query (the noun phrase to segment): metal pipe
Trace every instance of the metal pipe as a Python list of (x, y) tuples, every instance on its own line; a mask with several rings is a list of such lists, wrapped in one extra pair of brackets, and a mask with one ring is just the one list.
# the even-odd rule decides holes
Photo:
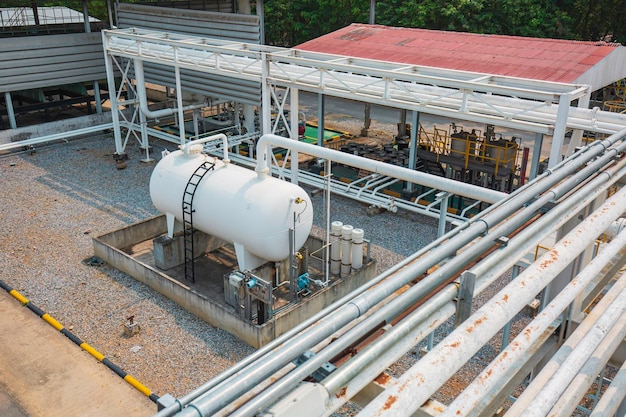
[(209, 142), (221, 139), (223, 144), (223, 163), (229, 163), (228, 150), (229, 150), (228, 143), (228, 137), (222, 133), (217, 134), (190, 141), (185, 144), (180, 146), (184, 154), (189, 154), (190, 150), (193, 145), (203, 144)]
[(98, 125), (91, 126), (66, 132), (62, 132), (20, 141), (5, 143), (7, 144), (0, 144), (0, 151), (10, 150), (16, 148), (22, 148), (26, 146), (34, 145), (57, 140), (65, 140), (74, 137), (96, 132), (108, 130), (114, 127), (113, 123), (106, 123)]
[[(602, 340), (587, 358), (587, 360), (561, 395), (557, 397), (557, 401), (549, 412), (551, 416), (571, 416), (577, 405), (587, 392), (589, 388), (601, 372), (626, 335), (626, 314), (622, 314), (626, 311), (626, 291), (622, 291), (621, 299), (617, 301), (621, 303), (621, 314), (617, 317), (616, 321), (609, 324), (610, 329)], [(579, 344), (575, 350), (582, 349)], [(626, 281), (626, 276), (621, 279)]]
[[(485, 239), (476, 244), (481, 250), (468, 250), (458, 255), (438, 270), (404, 292), (394, 300), (385, 305), (339, 340), (334, 341), (330, 347), (312, 358), (264, 392), (247, 403), (232, 415), (237, 417), (252, 415), (259, 409), (264, 402), (285, 393), (295, 383), (308, 375), (374, 326), (384, 321), (388, 321), (433, 290), (459, 268), (491, 244), (490, 240)], [(399, 288), (398, 284), (393, 284), (393, 280), (400, 280), (404, 283), (408, 282), (406, 278), (412, 278), (420, 275), (426, 271), (425, 265), (432, 265), (429, 258), (433, 254), (428, 254), (420, 260), (423, 264), (417, 263), (396, 274), (391, 278), (378, 286), (372, 294), (363, 295), (351, 302), (357, 305), (361, 314)], [(547, 201), (540, 199), (525, 208), (526, 216), (516, 215), (523, 218), (517, 223), (501, 226), (492, 232), (497, 237), (510, 233)], [(434, 256), (440, 256), (439, 261), (451, 255), (445, 253), (445, 246), (441, 246)], [(565, 183), (578, 184), (578, 178), (571, 178)], [(544, 198), (551, 199), (560, 193), (555, 193)], [(470, 232), (465, 237), (473, 237)]]
[[(562, 225), (593, 200), (626, 172), (625, 168), (618, 174), (608, 178), (600, 177), (589, 183), (587, 187), (592, 193), (580, 189), (579, 193), (556, 207), (537, 221), (530, 225), (509, 241), (508, 245), (479, 263), (471, 271), (481, 278), (476, 285), (476, 294), (480, 293), (486, 288), (515, 262), (519, 257), (519, 253), (524, 253), (533, 247), (553, 229)], [(372, 368), (370, 361), (377, 357), (371, 354), (368, 359), (364, 349), (328, 377), (323, 383), (329, 393), (329, 397), (333, 398), (333, 394), (340, 391), (344, 393), (343, 388), (355, 375), (363, 373), (362, 369)], [(454, 303), (448, 306), (444, 303), (452, 301), (457, 294), (456, 285), (452, 285), (441, 291), (416, 311), (420, 311), (438, 300), (443, 300), (443, 304), (437, 304), (437, 308), (448, 308), (450, 318), (455, 313)], [(398, 330), (394, 327), (365, 349), (370, 351), (376, 344), (378, 352), (386, 357), (392, 348), (396, 350), (397, 345), (401, 344), (392, 333)], [(384, 361), (376, 368), (372, 370), (372, 378), (385, 370), (388, 366), (400, 357), (391, 358), (391, 363)], [(416, 343), (409, 342), (413, 345), (404, 346), (404, 352)], [(348, 400), (351, 396), (346, 393), (341, 397)], [(626, 160), (621, 164), (626, 165)]]
[[(590, 315), (587, 320), (591, 321), (591, 326), (577, 329), (574, 333), (578, 333), (575, 342), (568, 340), (558, 351), (544, 368), (547, 372), (542, 371), (531, 383), (533, 393), (537, 386), (541, 390), (534, 396), (526, 395), (526, 391), (520, 396), (506, 414), (507, 417), (519, 415), (529, 416), (545, 416), (550, 410), (557, 400), (565, 391), (573, 377), (578, 373), (585, 362), (599, 346), (601, 342), (611, 328), (614, 323), (618, 322), (626, 309), (626, 289), (622, 288), (618, 295), (601, 315)], [(623, 336), (618, 341), (623, 340)]]
[(271, 155), (267, 147), (274, 145), (301, 152), (310, 155), (366, 170), (372, 172), (424, 185), (429, 187), (447, 191), (459, 195), (491, 203), (504, 199), (508, 194), (460, 182), (389, 164), (331, 149), (293, 140), (270, 134), (266, 134), (261, 137), (257, 143), (257, 171), (267, 171)]
[(625, 414), (617, 414), (619, 408), (626, 397), (626, 362), (624, 362), (610, 384), (589, 416), (590, 417), (609, 417), (611, 416), (618, 417)]
[[(306, 336), (286, 345), (281, 349), (276, 349), (264, 357), (262, 365), (252, 368), (245, 375), (241, 373), (224, 381), (223, 386), (215, 392), (206, 391), (194, 404), (194, 411), (187, 409), (182, 410), (180, 416), (210, 415), (244, 392), (258, 381), (267, 377), (284, 363), (291, 360), (305, 350), (307, 339), (309, 346), (317, 342), (334, 329), (338, 329), (366, 312), (368, 308), (393, 293), (398, 285), (395, 281), (406, 282), (423, 273), (427, 268), (428, 260), (421, 258), (411, 269), (407, 268), (408, 262), (404, 262), (393, 268), (394, 282), (390, 284), (379, 279), (383, 276), (390, 277), (386, 273), (369, 282), (378, 284), (376, 294), (372, 295), (361, 292), (360, 295), (344, 302), (342, 307), (336, 309), (330, 314), (327, 310), (323, 311), (332, 323), (323, 323), (315, 322), (315, 326), (309, 328)], [(419, 257), (437, 246), (437, 251), (426, 254), (426, 258), (444, 259), (453, 254), (457, 249), (438, 246), (446, 235), (427, 247), (427, 251), (420, 251)], [(293, 372), (306, 376), (319, 367), (319, 361), (326, 359), (326, 355), (316, 355)], [(463, 246), (476, 237), (476, 233), (469, 233), (465, 228), (465, 233), (453, 234), (460, 238), (459, 247)], [(276, 387), (289, 388), (288, 384), (276, 384), (261, 395), (269, 397)], [(332, 349), (338, 349), (342, 345), (348, 342), (343, 338), (332, 343)], [(249, 410), (261, 400), (259, 396), (244, 406)], [(481, 231), (484, 227), (484, 223), (472, 223), (468, 228), (477, 225)], [(398, 307), (391, 305), (387, 308), (401, 310), (402, 306)], [(429, 289), (425, 290), (417, 295), (425, 295)], [(416, 274), (415, 267), (420, 268)], [(418, 257), (414, 255), (413, 260)]]
[[(514, 374), (527, 350), (541, 337), (543, 333), (562, 313), (571, 303), (593, 280), (611, 258), (615, 256), (623, 256), (625, 250), (623, 246), (626, 241), (626, 232), (621, 237), (621, 242), (608, 246), (578, 274), (526, 328), (499, 354), (449, 406), (442, 416), (451, 416), (455, 414), (466, 416), (478, 416), (486, 405), (494, 399), (500, 387), (504, 386)], [(614, 287), (617, 295), (622, 288), (626, 287), (626, 279), (619, 285)]]
[[(362, 357), (361, 368), (351, 367), (350, 375), (343, 374), (340, 378), (334, 379), (340, 375), (335, 375), (338, 371), (334, 372), (322, 382), (327, 391), (334, 394), (329, 396), (329, 402), (325, 405), (329, 413), (336, 410), (348, 401), (408, 351), (446, 321), (455, 311), (455, 306), (451, 303), (440, 305), (448, 300), (451, 290), (446, 290), (436, 295), (425, 304), (420, 314), (415, 312), (397, 325), (388, 330), (398, 335), (397, 339), (386, 347), (370, 348), (369, 346), (359, 352), (358, 356)], [(348, 382), (341, 382), (342, 378)], [(339, 370), (343, 371), (344, 365)], [(417, 318), (424, 313), (423, 317)]]
[[(185, 406), (213, 388), (249, 367), (266, 355), (281, 347), (290, 339), (301, 333), (315, 323), (344, 305), (352, 299), (365, 292), (399, 270), (405, 267), (428, 252), (464, 230), (478, 218), (474, 218), (452, 230), (394, 266), (351, 292), (315, 315), (299, 324), (225, 371), (174, 402), (157, 413), (152, 417), (169, 417), (182, 410)], [(499, 202), (490, 207), (498, 206)]]
[(12, 100), (11, 93), (7, 91), (7, 92), (4, 93), (5, 97), (5, 104), (9, 121), (10, 128), (13, 129), (17, 129), (17, 126), (15, 114)]
[[(180, 111), (186, 111), (206, 107), (206, 103), (197, 104), (174, 108), (169, 108), (153, 111), (148, 108), (148, 104), (146, 91), (143, 64), (143, 60), (136, 58), (133, 60), (135, 72), (135, 78), (137, 85), (137, 95), (139, 99), (139, 108), (149, 119), (156, 119), (173, 115)], [(180, 86), (177, 86), (178, 90), (176, 95), (182, 97), (182, 90)], [(178, 124), (184, 125), (184, 120), (180, 120)], [(182, 126), (180, 130), (185, 130)], [(176, 68), (178, 72), (178, 67), (176, 67)]]
[[(409, 415), (414, 412), (476, 352), (482, 347), (483, 341), (492, 337), (546, 285), (585, 249), (589, 242), (604, 231), (612, 221), (620, 215), (623, 210), (622, 202), (626, 199), (626, 189), (622, 189), (609, 199), (595, 214), (602, 213), (602, 216), (594, 215), (590, 216), (549, 251), (520, 275), (517, 280), (508, 285), (440, 343), (420, 361), (394, 382), (361, 411), (361, 417), (387, 415)], [(402, 394), (404, 387), (415, 384), (419, 380), (419, 389), (410, 391), (410, 395)], [(437, 369), (437, 373), (432, 373), (430, 369)]]
[[(274, 351), (266, 350), (246, 360), (227, 375), (222, 375), (201, 387), (191, 395), (198, 400), (193, 408), (206, 415), (219, 409), (246, 390), (249, 385), (254, 384), (257, 378), (266, 378), (283, 363), (290, 360), (302, 351), (306, 344), (299, 340), (296, 342), (287, 344), (278, 349), (278, 342), (270, 344)], [(378, 286), (374, 295), (364, 293), (365, 289), (377, 284), (390, 275), (412, 262), (418, 256), (414, 256), (409, 260), (400, 264), (395, 268), (371, 281), (366, 287), (354, 292), (333, 305), (333, 314), (326, 310), (315, 316), (313, 320), (309, 320), (298, 327), (298, 332), (304, 329), (304, 325), (317, 324), (301, 335), (302, 339), (308, 340), (309, 345), (315, 343), (325, 336), (320, 327), (327, 327), (326, 334), (330, 330), (339, 328), (365, 312), (371, 305), (395, 291), (394, 287), (407, 279), (411, 280), (426, 263), (418, 262), (418, 269), (413, 268), (409, 271), (403, 270), (400, 278), (395, 274), (393, 282)], [(537, 190), (526, 190), (513, 195), (506, 203), (496, 204), (498, 209), (488, 210), (489, 214), (483, 218), (472, 220), (462, 227), (455, 230), (443, 237), (454, 238), (454, 244), (439, 247), (437, 255), (430, 255), (428, 261), (437, 262), (451, 255), (488, 229), (488, 225), (499, 222), (518, 209), (537, 194)], [(586, 161), (595, 157), (601, 150), (589, 149), (588, 154), (554, 172), (550, 172), (538, 185), (540, 189), (545, 190), (582, 165)], [(421, 256), (447, 239), (439, 239), (417, 254)], [(263, 365), (249, 368), (249, 372), (238, 372), (262, 357)], [(614, 135), (606, 140), (606, 147), (620, 139), (620, 135)], [(328, 316), (323, 326), (315, 321), (321, 318), (322, 314)], [(345, 304), (347, 300), (352, 300), (354, 294), (359, 294), (359, 300)], [(259, 152), (264, 152), (265, 143), (259, 143)], [(186, 415), (195, 415), (187, 409)], [(287, 339), (280, 337), (280, 344)], [(529, 207), (532, 211), (537, 207)]]

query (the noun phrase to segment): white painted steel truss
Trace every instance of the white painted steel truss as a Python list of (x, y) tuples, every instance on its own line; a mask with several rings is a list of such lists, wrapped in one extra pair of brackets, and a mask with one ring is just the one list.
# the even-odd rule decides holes
[[(572, 101), (585, 98), (589, 93), (589, 86), (548, 82), (385, 62), (252, 44), (239, 43), (203, 38), (198, 38), (131, 28), (103, 32), (105, 50), (109, 56), (117, 56), (205, 72), (216, 73), (235, 78), (329, 95), (449, 117), (539, 133), (554, 134), (559, 105), (569, 107)], [(567, 120), (568, 127), (612, 133), (622, 127), (622, 122), (616, 127), (611, 120), (599, 120), (604, 112), (596, 112), (592, 115), (588, 112), (572, 114), (572, 120)]]

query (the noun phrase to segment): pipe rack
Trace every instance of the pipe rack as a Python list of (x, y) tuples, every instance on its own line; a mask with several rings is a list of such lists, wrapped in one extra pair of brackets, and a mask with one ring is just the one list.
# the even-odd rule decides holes
[[(358, 392), (362, 386), (385, 370), (389, 363), (432, 331), (428, 325), (435, 320), (439, 323), (454, 313), (452, 298), (456, 295), (454, 280), (459, 272), (470, 267), (486, 278), (477, 282), (477, 292), (484, 288), (520, 258), (520, 248), (527, 249), (536, 242), (532, 237), (555, 230), (567, 220), (574, 218), (595, 198), (624, 176), (626, 162), (622, 156), (626, 147), (625, 130), (586, 147), (480, 214), (442, 237), (395, 268), (377, 277), (369, 284), (347, 296), (242, 362), (155, 415), (159, 417), (175, 415), (182, 417), (218, 415), (253, 416), (270, 406), (293, 389), (323, 364), (385, 324), (388, 331), (321, 382), (327, 393), (329, 412)], [(412, 392), (404, 396), (390, 415), (408, 415), (423, 403), (446, 379), (442, 371), (419, 396)], [(590, 218), (601, 218), (589, 229), (587, 236), (591, 236), (622, 214), (626, 190), (622, 190), (610, 200), (612, 208)], [(361, 415), (384, 415), (381, 410), (389, 408), (386, 399), (401, 393), (392, 387), (402, 387), (401, 383), (396, 383), (364, 409)], [(582, 237), (573, 248), (571, 238), (560, 253), (560, 267), (575, 258), (584, 246)], [(259, 170), (264, 171), (263, 154), (275, 138), (267, 135), (259, 143)], [(433, 369), (433, 364), (422, 360), (401, 381), (406, 381), (425, 369)], [(297, 368), (290, 361), (308, 349), (316, 354)], [(424, 302), (425, 297), (433, 297), (399, 322), (400, 314), (419, 302)], [(507, 296), (519, 308), (525, 299), (511, 291)], [(559, 272), (556, 267), (542, 272), (548, 282)], [(480, 347), (486, 338), (476, 337), (463, 341)], [(399, 289), (421, 277), (420, 281), (401, 293), (396, 293)], [(427, 357), (441, 359), (442, 355), (433, 350)], [(505, 315), (494, 328), (507, 322), (511, 315)], [(502, 236), (508, 237), (508, 246), (502, 246)], [(439, 266), (432, 274), (425, 273), (434, 266)], [(467, 330), (471, 319), (461, 324)], [(447, 374), (455, 372), (456, 363)], [(475, 259), (484, 258), (474, 266)], [(445, 347), (434, 347), (442, 352)], [(397, 344), (403, 348), (392, 349)], [(306, 148), (297, 149), (306, 153)]]

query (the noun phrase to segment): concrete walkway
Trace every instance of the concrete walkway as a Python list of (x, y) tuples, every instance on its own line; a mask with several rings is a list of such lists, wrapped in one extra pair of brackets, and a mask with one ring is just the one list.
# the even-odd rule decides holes
[(0, 291), (0, 415), (7, 417), (68, 417), (109, 417), (146, 417), (156, 413), (156, 405), (99, 362), (37, 316), (4, 291)]

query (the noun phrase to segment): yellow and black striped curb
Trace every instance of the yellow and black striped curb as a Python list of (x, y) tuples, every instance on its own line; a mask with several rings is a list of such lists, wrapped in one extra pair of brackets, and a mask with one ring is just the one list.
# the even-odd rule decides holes
[(0, 287), (6, 291), (30, 310), (41, 318), (54, 328), (59, 331), (82, 349), (101, 362), (132, 386), (146, 396), (156, 404), (159, 397), (148, 388), (118, 366), (113, 363), (102, 354), (87, 343), (83, 341), (68, 330), (59, 322), (51, 316), (43, 311), (32, 303), (24, 296), (4, 282), (0, 279)]

